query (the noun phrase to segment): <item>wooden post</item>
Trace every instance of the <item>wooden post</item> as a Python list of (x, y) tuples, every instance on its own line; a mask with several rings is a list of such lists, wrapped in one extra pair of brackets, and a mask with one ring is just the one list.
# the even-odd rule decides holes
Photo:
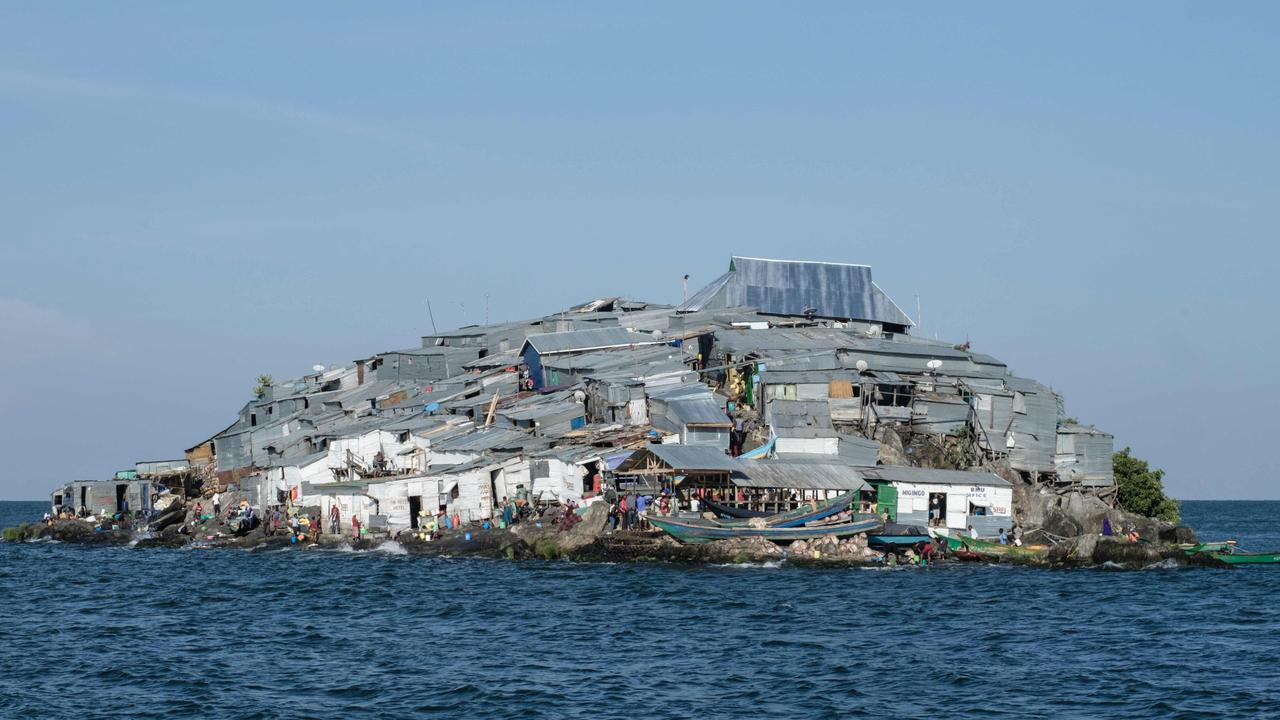
[(486, 428), (491, 426), (493, 421), (499, 397), (498, 393), (495, 392), (493, 396), (489, 407), (484, 425)]

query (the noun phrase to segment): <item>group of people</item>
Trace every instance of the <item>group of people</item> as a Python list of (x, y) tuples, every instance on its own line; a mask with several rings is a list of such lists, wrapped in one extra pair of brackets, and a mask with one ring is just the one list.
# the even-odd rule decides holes
[(999, 528), (998, 533), (998, 542), (1003, 545), (1011, 544), (1016, 547), (1020, 547), (1024, 544), (1022, 539), (1023, 531), (1021, 526), (1015, 525), (1012, 529), (1012, 533), (1008, 533), (1004, 528)]

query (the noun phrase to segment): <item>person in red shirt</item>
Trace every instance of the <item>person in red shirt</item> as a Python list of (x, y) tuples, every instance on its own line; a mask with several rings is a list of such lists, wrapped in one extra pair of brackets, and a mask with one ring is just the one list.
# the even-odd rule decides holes
[(923, 568), (928, 566), (935, 548), (933, 542), (926, 542), (921, 544), (920, 549), (920, 563)]

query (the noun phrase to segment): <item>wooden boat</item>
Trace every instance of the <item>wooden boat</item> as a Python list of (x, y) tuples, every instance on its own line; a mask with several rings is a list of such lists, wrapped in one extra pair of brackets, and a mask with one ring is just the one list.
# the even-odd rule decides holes
[(939, 533), (939, 537), (945, 541), (949, 550), (953, 552), (966, 550), (987, 558), (1015, 557), (1036, 558), (1046, 555), (1049, 547), (1045, 545), (1030, 545), (1018, 546), (979, 539), (959, 536), (943, 535)]
[[(850, 492), (822, 502), (802, 504), (799, 508), (781, 513), (773, 514), (752, 515), (745, 519), (720, 520), (715, 522), (726, 527), (734, 527), (747, 526), (751, 517), (763, 517), (766, 526), (783, 528), (800, 526), (821, 520), (844, 511), (857, 497), (857, 493)], [(707, 503), (709, 508), (718, 513), (717, 507), (723, 507), (716, 503)]]
[(756, 517), (766, 517), (772, 514), (767, 511), (761, 511), (735, 507), (706, 499), (703, 499), (699, 502), (710, 511), (722, 516), (739, 519), (746, 519)]
[(1248, 552), (1232, 549), (1222, 552), (1208, 552), (1204, 554), (1222, 563), (1229, 565), (1264, 564), (1280, 564), (1280, 551), (1258, 552)]
[(932, 541), (932, 537), (926, 528), (915, 526), (888, 523), (882, 530), (867, 535), (868, 545), (872, 547), (911, 547)]
[(1203, 552), (1228, 552), (1232, 550), (1238, 541), (1235, 540), (1228, 540), (1224, 541), (1208, 542), (1195, 544), (1187, 543), (1180, 544), (1179, 548), (1183, 550), (1187, 555), (1192, 555)]
[(776, 542), (788, 542), (796, 540), (829, 537), (841, 538), (872, 531), (882, 526), (882, 522), (879, 517), (860, 515), (850, 522), (828, 523), (797, 527), (774, 527), (726, 526), (719, 523), (702, 519), (675, 518), (646, 515), (646, 519), (654, 526), (684, 543), (693, 544), (709, 542), (715, 540), (760, 537)]

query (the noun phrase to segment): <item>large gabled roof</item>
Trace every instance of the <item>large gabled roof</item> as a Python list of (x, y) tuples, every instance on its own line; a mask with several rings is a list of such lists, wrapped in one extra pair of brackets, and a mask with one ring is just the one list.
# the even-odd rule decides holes
[(907, 326), (915, 323), (873, 282), (870, 266), (826, 262), (781, 260), (733, 256), (728, 271), (690, 297), (678, 310), (685, 312), (740, 306), (754, 307), (764, 314), (798, 316), (809, 314), (824, 318), (858, 320)]

